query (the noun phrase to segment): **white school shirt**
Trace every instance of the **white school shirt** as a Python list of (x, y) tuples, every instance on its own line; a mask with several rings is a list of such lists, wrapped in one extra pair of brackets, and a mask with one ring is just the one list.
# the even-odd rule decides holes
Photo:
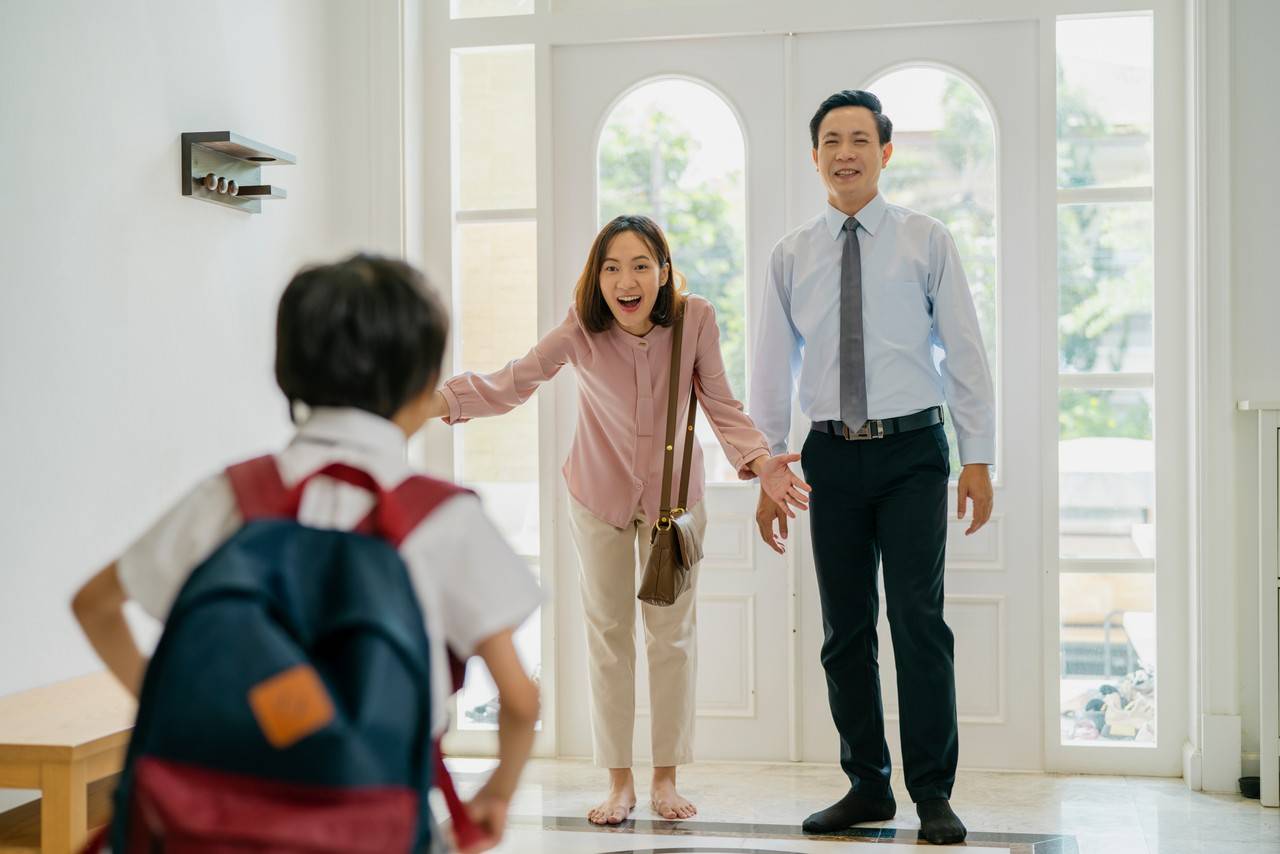
[[(865, 371), (869, 419), (892, 419), (947, 402), (955, 428), (961, 464), (995, 462), (995, 395), (975, 307), (954, 240), (940, 221), (887, 201), (879, 193), (857, 213), (861, 268)], [(839, 420), (840, 277), (847, 216), (828, 204), (822, 214), (784, 237), (772, 250), (756, 339), (748, 412), (776, 455), (786, 450), (793, 387), (798, 386), (798, 403), (811, 421)]]
[[(448, 727), (447, 708), (452, 687), (446, 646), (465, 659), (482, 640), (522, 624), (542, 603), (542, 591), (522, 559), (517, 556), (483, 510), (476, 495), (462, 494), (446, 500), (403, 540), (399, 549), (423, 611), (430, 643), (433, 717), (432, 728), (436, 735)], [(126, 594), (154, 618), (163, 621), (191, 572), (244, 524), (228, 479), (222, 471), (202, 481), (137, 539), (116, 562), (119, 577)], [(276, 460), (286, 487), (332, 462), (342, 462), (364, 470), (388, 491), (414, 473), (407, 463), (406, 439), (393, 423), (362, 410), (317, 408)], [(305, 487), (299, 510), (299, 522), (316, 528), (348, 530), (360, 522), (373, 506), (373, 495), (360, 488), (328, 477), (316, 477)]]

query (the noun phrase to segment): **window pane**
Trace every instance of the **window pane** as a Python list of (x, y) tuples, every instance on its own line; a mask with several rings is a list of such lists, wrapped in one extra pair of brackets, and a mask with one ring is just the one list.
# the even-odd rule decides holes
[(1152, 425), (1152, 391), (1144, 390), (1105, 391), (1064, 389), (1060, 391), (1059, 492), (1060, 514), (1060, 555), (1069, 558), (1151, 558), (1155, 556), (1155, 517), (1154, 448)]
[[(537, 342), (536, 226), (533, 222), (464, 224), (457, 227), (457, 263), (458, 274), (455, 354), (459, 369), (492, 372), (529, 349)], [(503, 416), (473, 420), (454, 430), (456, 478), (481, 492), (487, 510), (519, 553), (528, 556), (538, 555), (538, 445), (537, 397)]]
[(533, 50), (528, 46), (453, 51), (453, 119), (458, 201), (458, 209), (528, 209), (536, 206), (535, 108)]
[(1097, 205), (1063, 205), (1058, 208), (1058, 253), (1060, 370), (1068, 372), (1148, 372), (1153, 370), (1153, 254), (1152, 207), (1150, 203)]
[[(457, 226), (455, 263), (457, 274), (455, 362), (459, 370), (493, 371), (530, 349), (537, 339), (536, 226), (533, 222), (464, 224)], [(476, 419), (454, 428), (455, 478), (481, 495), (486, 511), (516, 552), (527, 558), (536, 573), (539, 553), (538, 401), (536, 397), (504, 416)], [(458, 726), (464, 730), (496, 726), (496, 692), (482, 663), (470, 663), (466, 688), (458, 697)], [(517, 648), (529, 672), (536, 672), (541, 660), (539, 617), (533, 618), (516, 633)]]
[[(867, 89), (876, 93), (894, 124), (892, 158), (879, 183), (887, 199), (933, 216), (944, 224), (955, 239), (972, 292), (988, 358), (999, 389), (996, 259), (996, 158), (994, 128), (986, 103), (971, 85), (959, 77), (934, 68), (904, 68), (874, 81)], [(959, 449), (951, 418), (945, 427), (951, 447), (952, 474), (959, 475)]]
[(1067, 573), (1060, 575), (1060, 735), (1062, 743), (1099, 743), (1155, 746), (1156, 661), (1155, 576), (1150, 573)]
[(1152, 181), (1152, 89), (1153, 47), (1152, 18), (1146, 15), (1131, 17), (1082, 18), (1060, 19), (1057, 25), (1058, 180), (1061, 187), (1150, 185)]
[[(726, 102), (707, 88), (686, 80), (660, 80), (643, 86), (626, 96), (611, 113), (600, 136), (598, 155), (599, 225), (623, 213), (645, 214), (659, 223), (667, 235), (675, 268), (686, 276), (689, 290), (710, 300), (715, 305), (723, 355), (730, 385), (739, 400), (746, 400), (746, 343), (744, 274), (745, 242), (744, 144), (740, 126)], [(698, 436), (703, 448), (709, 481), (739, 481), (702, 415), (698, 418)]]
[(489, 17), (534, 14), (534, 0), (451, 0), (451, 19)]

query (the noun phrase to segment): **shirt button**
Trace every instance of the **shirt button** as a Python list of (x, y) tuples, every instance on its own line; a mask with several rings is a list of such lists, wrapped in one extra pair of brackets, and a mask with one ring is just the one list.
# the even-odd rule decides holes
[(638, 479), (634, 481), (634, 489), (638, 490), (642, 490), (644, 485), (642, 481)]
[(642, 348), (647, 348), (647, 342), (643, 341), (640, 341), (638, 345)]

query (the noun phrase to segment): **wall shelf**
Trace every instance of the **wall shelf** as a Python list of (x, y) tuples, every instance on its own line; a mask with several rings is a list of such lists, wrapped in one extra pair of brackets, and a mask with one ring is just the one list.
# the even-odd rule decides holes
[(296, 157), (289, 153), (263, 144), (229, 131), (185, 132), (181, 136), (181, 194), (251, 213), (260, 213), (262, 200), (288, 198), (284, 188), (261, 182), (262, 165), (295, 165)]

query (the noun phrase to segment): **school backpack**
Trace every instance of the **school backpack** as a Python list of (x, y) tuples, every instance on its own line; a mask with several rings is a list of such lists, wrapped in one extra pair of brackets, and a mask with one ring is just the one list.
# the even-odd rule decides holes
[[(270, 455), (230, 467), (226, 472), (244, 520), (244, 525), (195, 570), (176, 599), (142, 685), (137, 719), (115, 799), (115, 817), (108, 833), (113, 853), (220, 854), (233, 851), (310, 852), (419, 852), (430, 846), (428, 791), (444, 768), (431, 737), (430, 654), (422, 613), (397, 546), (438, 505), (462, 490), (427, 477), (412, 477), (387, 492), (368, 474), (344, 463), (332, 464), (286, 488)], [(377, 499), (373, 511), (351, 531), (312, 529), (296, 521), (305, 484), (320, 474), (367, 489)], [(442, 782), (457, 832), (467, 819), (445, 773)]]

